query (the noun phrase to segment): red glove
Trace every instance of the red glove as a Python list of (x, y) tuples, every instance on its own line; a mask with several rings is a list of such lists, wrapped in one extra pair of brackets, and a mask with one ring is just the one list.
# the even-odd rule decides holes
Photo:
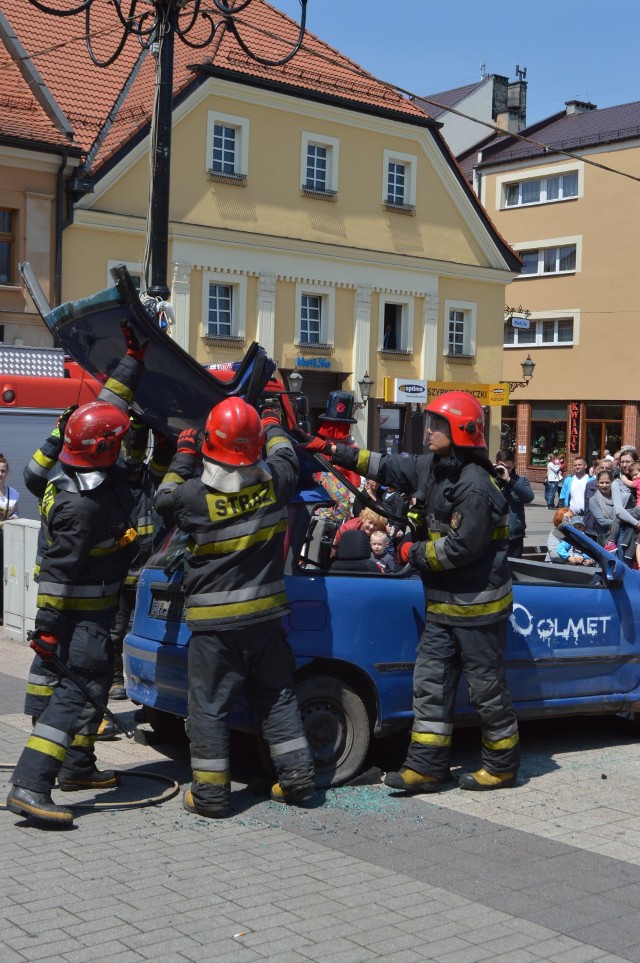
[(132, 324), (128, 321), (121, 324), (121, 329), (124, 336), (127, 350), (126, 354), (138, 361), (142, 361), (145, 353), (150, 343), (150, 339), (146, 339), (144, 342), (140, 343)]
[(407, 538), (400, 543), (397, 551), (398, 557), (401, 563), (405, 566), (409, 561), (409, 557), (413, 542), (410, 538)]
[(56, 653), (59, 641), (54, 635), (42, 632), (38, 628), (34, 632), (30, 633), (30, 646), (45, 662), (50, 660)]
[(201, 451), (199, 433), (198, 429), (184, 429), (178, 437), (177, 446), (177, 453), (182, 453), (197, 457), (201, 457)]
[(281, 412), (279, 412), (273, 408), (264, 408), (261, 414), (261, 418), (262, 424), (265, 430), (271, 426), (275, 425), (280, 426), (281, 424)]
[(332, 444), (328, 441), (322, 438), (305, 433), (300, 429), (296, 427), (292, 432), (299, 446), (310, 452), (317, 452), (328, 456), (332, 456)]

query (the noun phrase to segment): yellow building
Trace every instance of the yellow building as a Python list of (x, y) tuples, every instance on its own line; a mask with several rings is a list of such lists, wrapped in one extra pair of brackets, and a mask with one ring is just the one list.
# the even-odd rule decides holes
[(474, 153), (461, 160), (470, 177), (473, 166), (480, 197), (502, 235), (506, 237), (523, 259), (523, 273), (506, 289), (506, 304), (529, 322), (527, 327), (515, 327), (508, 312), (504, 328), (504, 376), (515, 381), (522, 379), (520, 364), (528, 353), (536, 363), (535, 374), (527, 389), (518, 389), (502, 413), (504, 440), (518, 447), (518, 469), (541, 481), (549, 451), (566, 452), (569, 467), (577, 455), (587, 457), (640, 441), (640, 426), (633, 346), (638, 320), (636, 286), (640, 200), (637, 180), (640, 169), (640, 104), (635, 103), (598, 110), (592, 104), (570, 101), (565, 110), (521, 132), (534, 138), (539, 145), (506, 137), (481, 146), (481, 154)]
[[(496, 231), (451, 156), (434, 121), (421, 108), (378, 81), (320, 40), (308, 34), (304, 47), (287, 66), (268, 69), (241, 55), (233, 36), (225, 30), (215, 43), (197, 52), (177, 44), (173, 110), (168, 277), (176, 319), (173, 337), (201, 363), (237, 360), (255, 339), (278, 361), (283, 377), (298, 369), (314, 415), (322, 413), (330, 389), (357, 390), (366, 371), (375, 383), (368, 407), (357, 410), (356, 440), (393, 447), (410, 446), (410, 406), (382, 401), (384, 378), (434, 382), (495, 383), (501, 379), (504, 287), (520, 269), (520, 261)], [(109, 283), (108, 267), (124, 262), (135, 275), (143, 270), (149, 186), (149, 122), (154, 82), (154, 60), (132, 52), (115, 77), (90, 65), (83, 50), (72, 44), (62, 52), (80, 85), (73, 98), (45, 53), (38, 66), (71, 121), (81, 114), (85, 123), (74, 128), (88, 155), (74, 182), (72, 214), (62, 236), (62, 300), (88, 295)], [(296, 25), (262, 0), (257, 0), (243, 15), (275, 37), (295, 37)], [(17, 0), (6, 0), (7, 15), (16, 29), (44, 30), (42, 16)], [(104, 112), (100, 132), (86, 127)], [(117, 118), (105, 110), (119, 98)], [(493, 427), (492, 445), (498, 442), (498, 425)], [(421, 442), (417, 424), (413, 446)]]

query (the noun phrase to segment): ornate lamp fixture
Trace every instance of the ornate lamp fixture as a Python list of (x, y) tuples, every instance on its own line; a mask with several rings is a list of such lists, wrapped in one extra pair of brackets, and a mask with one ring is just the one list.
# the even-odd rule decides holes
[(361, 402), (354, 402), (354, 409), (365, 409), (370, 397), (373, 386), (375, 382), (369, 377), (367, 370), (363, 377), (358, 382), (361, 398)]

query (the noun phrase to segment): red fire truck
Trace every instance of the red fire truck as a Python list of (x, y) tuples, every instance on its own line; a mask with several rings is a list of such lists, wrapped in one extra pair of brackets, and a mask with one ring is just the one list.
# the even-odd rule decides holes
[(22, 518), (38, 518), (37, 502), (21, 483), (22, 472), (33, 452), (39, 447), (53, 427), (59, 414), (72, 404), (82, 404), (96, 399), (101, 389), (101, 384), (85, 372), (80, 365), (66, 357), (62, 349), (54, 348), (19, 346), (0, 344), (0, 410), (2, 414), (0, 438), (0, 450), (7, 457), (10, 467), (9, 483), (20, 491), (19, 513)]

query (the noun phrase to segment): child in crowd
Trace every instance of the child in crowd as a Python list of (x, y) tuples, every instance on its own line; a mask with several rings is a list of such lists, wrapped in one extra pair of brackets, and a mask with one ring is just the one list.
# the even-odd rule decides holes
[(371, 556), (383, 573), (389, 573), (395, 571), (396, 565), (393, 555), (389, 549), (389, 540), (386, 531), (379, 531), (375, 530), (370, 533)]
[[(595, 561), (583, 552), (576, 548), (567, 541), (561, 541), (557, 546), (556, 550), (559, 558), (565, 561), (569, 564), (576, 565), (591, 566), (595, 565)], [(580, 517), (576, 515), (566, 518), (570, 513), (566, 512), (563, 520), (582, 531), (584, 530), (584, 523)]]

